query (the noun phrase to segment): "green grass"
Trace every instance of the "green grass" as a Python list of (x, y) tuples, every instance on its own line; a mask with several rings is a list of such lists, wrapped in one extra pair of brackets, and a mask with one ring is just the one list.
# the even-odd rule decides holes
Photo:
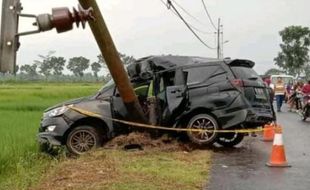
[(32, 190), (53, 190), (68, 189), (81, 190), (85, 189), (98, 190), (102, 189), (115, 190), (164, 190), (168, 189), (189, 190), (196, 190), (205, 188), (208, 182), (210, 167), (210, 160), (211, 152), (204, 150), (196, 150), (189, 153), (178, 150), (167, 152), (160, 150), (147, 150), (143, 151), (129, 152), (118, 150), (99, 150), (76, 159), (66, 160), (55, 167), (45, 174), (40, 184)]
[(25, 189), (38, 181), (41, 174), (49, 165), (53, 163), (52, 158), (40, 154), (37, 147), (36, 136), (43, 111), (48, 107), (66, 100), (90, 95), (95, 93), (100, 88), (101, 84), (84, 84), (72, 83), (58, 84), (54, 83), (50, 84), (46, 83), (26, 84), (2, 84), (0, 86), (0, 149), (0, 189)]
[(160, 189), (182, 189), (186, 190), (197, 189), (203, 189), (207, 182), (210, 164), (210, 152), (206, 151), (196, 151), (189, 153), (180, 152), (176, 151), (177, 152), (147, 152), (144, 154), (138, 156), (128, 155), (129, 159), (123, 159), (123, 163), (120, 168), (122, 174), (124, 174), (121, 180), (113, 184), (113, 187), (117, 187), (114, 189), (153, 189), (151, 190)]

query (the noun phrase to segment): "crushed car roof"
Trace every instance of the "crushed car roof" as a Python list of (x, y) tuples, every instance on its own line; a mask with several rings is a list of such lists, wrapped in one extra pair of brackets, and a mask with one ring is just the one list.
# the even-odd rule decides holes
[[(228, 59), (224, 59), (208, 58), (193, 56), (181, 56), (167, 55), (163, 55), (161, 56), (150, 56), (139, 59), (133, 64), (132, 64), (127, 67), (127, 71), (129, 75), (131, 78), (135, 77), (146, 78), (150, 77), (152, 72), (154, 72), (162, 70), (172, 69), (176, 67), (191, 65), (209, 63), (218, 63), (223, 62), (231, 66), (236, 66), (253, 67), (255, 63), (249, 60), (235, 59), (234, 60)], [(146, 76), (141, 76), (144, 75)]]
[(189, 56), (177, 56), (169, 55), (166, 55), (162, 56), (151, 56), (142, 58), (136, 61), (139, 63), (143, 63), (141, 64), (147, 63), (151, 63), (157, 66), (158, 67), (162, 67), (163, 69), (167, 69), (175, 67), (189, 65), (201, 63), (214, 62), (220, 62), (221, 60), (213, 58), (208, 58)]

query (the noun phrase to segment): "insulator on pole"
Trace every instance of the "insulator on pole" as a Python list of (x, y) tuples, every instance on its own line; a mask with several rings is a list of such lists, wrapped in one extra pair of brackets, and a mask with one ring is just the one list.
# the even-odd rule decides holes
[(46, 31), (51, 30), (55, 28), (58, 33), (66, 32), (67, 31), (72, 30), (74, 22), (78, 28), (81, 22), (81, 24), (83, 29), (85, 28), (86, 24), (87, 21), (91, 20), (95, 20), (95, 17), (93, 15), (93, 10), (91, 7), (87, 9), (83, 9), (79, 4), (78, 6), (78, 10), (74, 8), (72, 12), (70, 12), (69, 8), (65, 7), (53, 8), (52, 10), (52, 14), (41, 14), (37, 15), (23, 14), (19, 14), (19, 16), (24, 17), (31, 17), (36, 19), (36, 21), (33, 25), (38, 27), (38, 29), (37, 30), (24, 32), (18, 34), (18, 36), (28, 35)]
[(87, 21), (95, 19), (92, 13), (93, 11), (92, 7), (86, 10), (84, 9), (79, 5), (77, 11), (74, 7), (72, 12), (67, 8), (66, 7), (54, 8), (52, 9), (52, 13), (51, 15), (47, 14), (39, 15), (37, 18), (38, 28), (39, 26), (40, 31), (44, 31), (49, 30), (56, 27), (56, 31), (59, 33), (65, 32), (71, 30), (73, 27), (74, 22), (78, 28), (80, 23), (82, 24), (82, 28), (85, 28), (86, 24)]

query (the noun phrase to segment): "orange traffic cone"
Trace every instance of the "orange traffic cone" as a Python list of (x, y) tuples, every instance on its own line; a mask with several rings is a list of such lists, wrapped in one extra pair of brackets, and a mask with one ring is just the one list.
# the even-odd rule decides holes
[(275, 129), (275, 136), (274, 138), (272, 151), (270, 159), (268, 163), (266, 163), (267, 166), (274, 167), (290, 167), (287, 162), (286, 159), (284, 147), (283, 143), (282, 132), (282, 128), (279, 126), (278, 125)]
[(262, 141), (273, 141), (274, 137), (274, 126), (272, 124), (268, 125), (270, 124), (266, 124), (264, 127), (263, 137)]

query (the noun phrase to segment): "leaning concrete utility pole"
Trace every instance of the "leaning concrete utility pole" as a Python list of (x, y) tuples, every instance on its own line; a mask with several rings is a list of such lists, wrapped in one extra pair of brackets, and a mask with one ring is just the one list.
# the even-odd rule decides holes
[(8, 73), (13, 73), (15, 72), (16, 60), (16, 52), (19, 46), (18, 36), (16, 36), (16, 35), (18, 31), (18, 21), (19, 17), (18, 15), (20, 12), (22, 8), (20, 2), (20, 0), (3, 0), (2, 7), (1, 33), (0, 46), (0, 72)]
[(95, 38), (103, 56), (105, 60), (111, 75), (117, 87), (121, 97), (126, 107), (131, 119), (135, 121), (144, 122), (148, 121), (146, 120), (141, 107), (138, 100), (133, 88), (129, 80), (128, 75), (124, 68), (123, 64), (120, 58), (117, 50), (112, 39), (99, 8), (97, 4), (96, 0), (78, 0), (84, 9), (91, 7), (93, 8), (93, 12), (95, 19), (94, 21), (89, 21), (89, 24)]

